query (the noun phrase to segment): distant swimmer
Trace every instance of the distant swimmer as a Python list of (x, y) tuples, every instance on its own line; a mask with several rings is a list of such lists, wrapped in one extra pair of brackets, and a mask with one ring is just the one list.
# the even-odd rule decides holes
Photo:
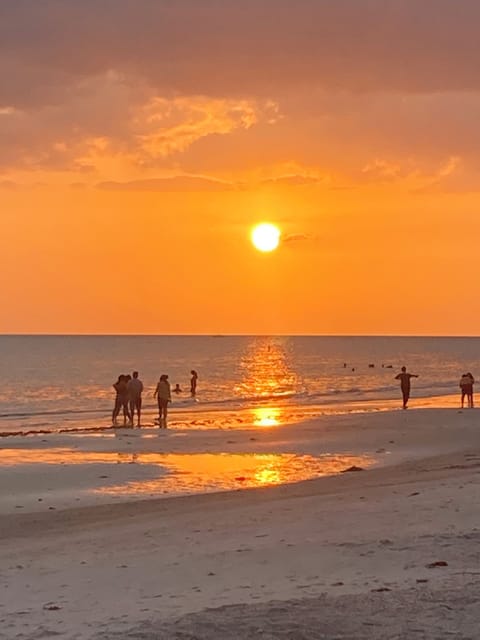
[(196, 394), (197, 386), (198, 375), (196, 371), (195, 370), (191, 370), (191, 375), (190, 388), (190, 392), (193, 398)]
[(137, 412), (137, 419), (138, 417), (137, 426), (140, 428), (141, 424), (142, 393), (144, 389), (143, 383), (140, 381), (138, 371), (134, 371), (132, 379), (127, 383), (127, 387), (129, 399), (130, 412), (132, 423), (135, 417), (135, 412)]
[(465, 397), (467, 397), (468, 408), (474, 408), (473, 399), (473, 385), (475, 381), (471, 373), (467, 373), (462, 375), (459, 385), (461, 390), (461, 406), (463, 410)]
[(411, 384), (410, 382), (411, 378), (417, 378), (420, 376), (413, 374), (407, 373), (405, 365), (403, 366), (400, 373), (395, 377), (396, 380), (400, 380), (403, 399), (403, 409), (407, 409), (407, 407), (410, 395)]
[(177, 383), (174, 389), (173, 390), (174, 393), (178, 394), (183, 392), (183, 391), (178, 383)]
[(154, 398), (157, 397), (158, 403), (159, 416), (158, 421), (160, 428), (167, 428), (168, 403), (171, 402), (171, 391), (170, 384), (168, 381), (168, 375), (162, 374), (160, 378), (154, 393)]

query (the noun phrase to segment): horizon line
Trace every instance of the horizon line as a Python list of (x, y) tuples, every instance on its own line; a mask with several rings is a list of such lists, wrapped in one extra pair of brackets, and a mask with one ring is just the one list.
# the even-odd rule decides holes
[(176, 337), (180, 338), (203, 337), (227, 338), (232, 337), (290, 337), (333, 338), (480, 338), (479, 334), (474, 335), (458, 334), (385, 334), (380, 333), (362, 334), (336, 334), (294, 333), (290, 334), (284, 333), (178, 333), (180, 334), (172, 333), (46, 333), (0, 333), (0, 337)]

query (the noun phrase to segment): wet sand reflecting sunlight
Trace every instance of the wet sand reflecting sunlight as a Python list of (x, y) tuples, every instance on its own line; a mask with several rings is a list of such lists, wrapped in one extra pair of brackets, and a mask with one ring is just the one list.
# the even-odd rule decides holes
[(267, 486), (295, 482), (338, 473), (353, 465), (367, 467), (375, 461), (367, 456), (329, 455), (318, 456), (287, 454), (230, 454), (226, 453), (204, 454), (171, 454), (124, 452), (85, 452), (62, 448), (40, 450), (6, 449), (2, 451), (2, 466), (27, 465), (137, 465), (147, 471), (148, 477), (135, 477), (135, 473), (128, 479), (110, 476), (108, 483), (102, 482), (88, 490), (97, 495), (125, 497), (178, 495)]

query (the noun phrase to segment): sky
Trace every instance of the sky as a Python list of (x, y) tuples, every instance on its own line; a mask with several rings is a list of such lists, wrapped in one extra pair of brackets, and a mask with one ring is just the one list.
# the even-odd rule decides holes
[[(475, 295), (480, 225), (480, 53), (479, 0), (172, 0), (17, 0), (0, 4), (0, 282), (3, 298), (0, 310), (0, 333), (480, 335), (480, 297)], [(282, 232), (281, 246), (269, 255), (254, 250), (248, 237), (254, 224), (265, 221), (277, 224)]]

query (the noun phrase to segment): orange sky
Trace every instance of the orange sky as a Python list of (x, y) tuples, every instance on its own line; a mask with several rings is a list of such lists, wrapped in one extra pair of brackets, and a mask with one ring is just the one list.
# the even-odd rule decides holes
[[(243, 0), (158, 0), (52, 1), (21, 0), (0, 5), (0, 279), (3, 295), (0, 319), (1, 333), (159, 333), (480, 334), (480, 303), (474, 293), (480, 230), (478, 174), (480, 166), (478, 35), (480, 6), (476, 0), (463, 0), (461, 14), (452, 0), (337, 0)], [(281, 248), (269, 256), (255, 252), (249, 241), (250, 226), (264, 220), (277, 223), (284, 233)]]

